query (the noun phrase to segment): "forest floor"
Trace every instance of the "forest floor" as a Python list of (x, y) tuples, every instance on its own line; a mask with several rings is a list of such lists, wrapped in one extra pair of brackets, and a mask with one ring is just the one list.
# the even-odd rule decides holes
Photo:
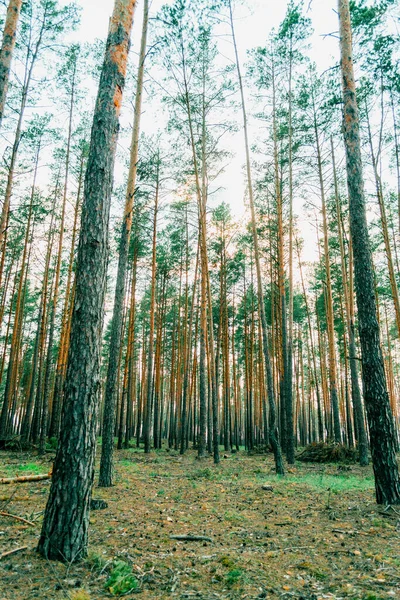
[[(116, 451), (116, 485), (109, 489), (95, 487), (93, 497), (108, 502), (108, 508), (91, 512), (89, 557), (79, 564), (69, 565), (45, 561), (35, 551), (50, 481), (0, 485), (0, 510), (34, 522), (33, 526), (0, 515), (0, 554), (25, 545), (27, 549), (0, 560), (0, 600), (68, 598), (79, 600), (117, 597), (151, 599), (245, 599), (280, 598), (301, 600), (344, 599), (377, 600), (400, 597), (400, 507), (385, 509), (375, 504), (372, 469), (356, 466), (296, 464), (283, 479), (274, 475), (272, 455), (250, 456), (243, 451), (225, 456), (217, 468), (210, 459), (197, 460), (194, 450), (183, 456), (165, 450), (146, 455), (135, 449)], [(29, 453), (1, 452), (0, 457), (0, 477), (48, 472), (53, 455), (49, 454), (43, 460)], [(205, 535), (213, 541), (177, 541), (169, 536), (182, 534)]]

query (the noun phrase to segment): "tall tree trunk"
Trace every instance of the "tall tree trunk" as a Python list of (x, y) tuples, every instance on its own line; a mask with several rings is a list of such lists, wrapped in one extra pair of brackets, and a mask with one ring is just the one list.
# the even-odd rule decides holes
[(355, 281), (362, 360), (364, 395), (370, 434), (370, 443), (375, 479), (376, 499), (378, 504), (400, 504), (400, 482), (395, 450), (395, 438), (394, 427), (387, 388), (383, 358), (380, 343), (380, 330), (377, 318), (377, 308), (374, 290), (374, 274), (366, 214), (360, 143), (359, 120), (352, 56), (352, 39), (349, 0), (338, 0), (340, 31), (341, 68), (343, 89), (344, 111), (343, 127), (346, 156), (347, 177), (350, 205), (350, 227), (354, 257)]
[(100, 387), (100, 354), (105, 293), (108, 247), (108, 229), (113, 172), (120, 111), (125, 80), (135, 0), (116, 0), (110, 24), (93, 123), (85, 185), (82, 220), (77, 259), (75, 300), (71, 326), (71, 337), (66, 378), (61, 431), (53, 472), (51, 488), (44, 516), (38, 550), (44, 557), (69, 562), (78, 560), (87, 554), (87, 548), (90, 502), (94, 474), (97, 416)]
[(74, 287), (73, 282), (73, 267), (75, 255), (75, 242), (77, 233), (79, 208), (80, 206), (84, 171), (85, 153), (86, 152), (82, 151), (76, 200), (74, 211), (74, 220), (69, 258), (68, 271), (64, 303), (62, 314), (61, 331), (56, 368), (52, 408), (51, 419), (49, 431), (49, 437), (58, 437), (60, 425), (61, 411), (66, 363), (68, 354), (70, 322), (70, 309), (73, 302)]
[[(53, 347), (54, 339), (55, 323), (61, 272), (61, 265), (63, 246), (65, 223), (65, 217), (68, 188), (68, 184), (70, 160), (70, 153), (72, 133), (73, 113), (74, 109), (75, 89), (76, 63), (75, 61), (72, 77), (69, 117), (69, 121), (66, 150), (64, 182), (59, 235), (58, 241), (57, 258), (53, 296), (51, 302), (50, 313), (49, 336), (45, 372), (43, 399), (42, 424), (39, 448), (39, 454), (44, 454), (48, 427), (48, 419), (51, 391), (50, 387), (52, 367)], [(52, 411), (58, 412), (58, 407), (53, 404)]]
[(253, 240), (255, 256), (258, 298), (261, 321), (266, 378), (266, 387), (268, 396), (269, 408), (269, 424), (270, 428), (269, 435), (271, 444), (274, 454), (276, 470), (277, 474), (284, 474), (284, 468), (277, 426), (275, 396), (271, 362), (269, 354), (267, 323), (265, 311), (260, 259), (254, 202), (251, 170), (250, 153), (247, 124), (247, 118), (239, 59), (234, 28), (231, 0), (229, 0), (229, 6), (231, 30), (234, 47), (241, 99), (245, 143), (247, 178), (251, 215), (251, 220)]
[(294, 452), (295, 450), (295, 445), (293, 409), (293, 314), (294, 310), (293, 275), (293, 138), (292, 115), (292, 77), (293, 61), (292, 34), (290, 40), (289, 65), (288, 100), (288, 159), (289, 181), (289, 230), (288, 234), (289, 240), (289, 284), (288, 317), (287, 352), (286, 379), (286, 388), (285, 393), (286, 399), (287, 427), (291, 427), (291, 431), (287, 439), (286, 456), (289, 464), (294, 464), (295, 460)]
[(32, 184), (25, 235), (21, 267), (19, 275), (14, 321), (10, 350), (3, 404), (0, 416), (0, 439), (4, 439), (7, 434), (7, 427), (8, 411), (11, 405), (11, 400), (14, 394), (15, 388), (15, 375), (18, 364), (18, 357), (19, 339), (23, 317), (24, 300), (26, 289), (25, 282), (25, 277), (28, 266), (28, 248), (30, 244), (31, 232), (31, 225), (33, 218), (33, 210), (35, 194), (35, 190), (39, 159), (40, 151), (40, 142), (36, 154), (33, 180)]
[(316, 108), (313, 91), (313, 102), (314, 126), (317, 153), (318, 171), (320, 187), (323, 227), (324, 255), (324, 260), (326, 280), (326, 288), (324, 292), (325, 299), (328, 341), (329, 369), (329, 387), (331, 406), (333, 414), (333, 421), (334, 439), (336, 443), (341, 443), (341, 429), (339, 409), (336, 356), (335, 342), (334, 318), (331, 273), (328, 234), (328, 228), (326, 204), (324, 185), (322, 161)]
[(157, 232), (157, 219), (159, 195), (159, 155), (157, 155), (157, 176), (155, 198), (153, 227), (152, 248), (152, 264), (151, 273), (150, 296), (150, 310), (149, 312), (150, 318), (147, 368), (145, 405), (144, 414), (144, 447), (145, 453), (149, 453), (151, 448), (151, 425), (152, 419), (153, 387), (154, 340), (155, 318), (156, 282), (156, 258), (157, 254), (156, 250)]
[(4, 113), (6, 99), (7, 95), (9, 78), (11, 63), (15, 45), (17, 28), (22, 4), (22, 0), (10, 0), (8, 5), (4, 29), (3, 36), (2, 46), (0, 50), (0, 129)]
[[(349, 355), (352, 399), (355, 415), (360, 465), (364, 466), (368, 465), (368, 442), (365, 427), (364, 414), (358, 377), (356, 344), (355, 340), (353, 286), (349, 288), (345, 258), (343, 229), (342, 220), (342, 213), (340, 205), (333, 140), (331, 137), (331, 145), (333, 168), (335, 198), (336, 204), (336, 212), (341, 262), (341, 267), (343, 286), (346, 320), (349, 343)], [(352, 267), (351, 244), (349, 250), (351, 266)], [(350, 278), (352, 284), (352, 272)]]
[(124, 213), (119, 244), (119, 251), (117, 275), (111, 331), (109, 357), (107, 376), (105, 387), (104, 414), (99, 482), (100, 487), (111, 487), (113, 478), (113, 453), (116, 394), (118, 375), (118, 366), (122, 334), (123, 305), (125, 300), (125, 292), (126, 272), (133, 211), (136, 182), (140, 125), (143, 87), (144, 65), (146, 52), (149, 2), (145, 0), (137, 81), (135, 103), (135, 111), (132, 137), (129, 172), (125, 201)]

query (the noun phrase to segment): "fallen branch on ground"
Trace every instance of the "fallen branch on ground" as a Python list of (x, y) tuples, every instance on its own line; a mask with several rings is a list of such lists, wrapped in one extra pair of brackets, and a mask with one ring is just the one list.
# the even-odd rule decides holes
[(23, 518), (12, 514), (1, 511), (0, 514), (0, 516), (11, 518), (22, 522), (31, 526), (34, 526), (34, 523)]
[(3, 553), (3, 554), (0, 555), (0, 560), (2, 560), (2, 559), (27, 549), (28, 548), (27, 546), (23, 546)]
[(49, 474), (23, 476), (11, 478), (0, 478), (0, 484), (25, 483), (23, 482), (26, 482), (46, 480), (51, 478), (51, 473), (47, 473)]
[(211, 538), (207, 536), (187, 535), (170, 535), (170, 539), (172, 539), (182, 541), (204, 541), (213, 542), (212, 538)]

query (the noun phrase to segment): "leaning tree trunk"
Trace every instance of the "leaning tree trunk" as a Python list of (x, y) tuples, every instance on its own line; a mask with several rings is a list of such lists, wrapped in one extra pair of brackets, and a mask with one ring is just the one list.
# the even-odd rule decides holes
[(112, 486), (113, 470), (113, 454), (116, 394), (118, 375), (118, 366), (122, 335), (123, 306), (125, 301), (126, 289), (126, 273), (131, 229), (137, 170), (140, 124), (145, 57), (147, 38), (148, 12), (148, 0), (145, 0), (140, 53), (135, 103), (135, 111), (131, 146), (130, 163), (124, 210), (124, 214), (119, 245), (119, 255), (111, 331), (109, 357), (104, 403), (104, 415), (102, 437), (102, 449), (99, 480), (99, 486), (108, 487)]
[(78, 560), (87, 554), (90, 501), (94, 475), (97, 417), (100, 388), (100, 371), (101, 345), (108, 251), (108, 230), (113, 171), (119, 123), (119, 116), (125, 79), (133, 16), (136, 0), (115, 0), (114, 9), (110, 24), (94, 116), (86, 177), (76, 272), (76, 288), (71, 327), (71, 337), (65, 386), (61, 431), (53, 472), (52, 483), (44, 517), (38, 550), (44, 557), (69, 562)]
[(387, 388), (383, 358), (380, 343), (380, 334), (374, 288), (374, 274), (366, 214), (362, 169), (358, 110), (352, 56), (352, 41), (349, 0), (338, 0), (340, 29), (341, 65), (344, 107), (344, 117), (343, 121), (350, 213), (350, 228), (353, 247), (356, 295), (358, 312), (362, 370), (364, 389), (364, 397), (370, 434), (370, 444), (375, 478), (376, 498), (378, 504), (400, 504), (400, 481), (395, 452), (395, 440), (394, 427)]
[(10, 0), (7, 10), (7, 12), (3, 36), (2, 46), (0, 50), (0, 128), (2, 122), (7, 94), (10, 70), (13, 52), (15, 47), (16, 33), (21, 8), (22, 4), (22, 0)]

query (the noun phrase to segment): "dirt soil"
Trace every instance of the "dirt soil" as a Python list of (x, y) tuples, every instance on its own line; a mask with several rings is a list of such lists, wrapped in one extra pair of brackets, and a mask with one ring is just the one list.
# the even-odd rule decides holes
[[(26, 550), (0, 559), (0, 600), (69, 598), (79, 600), (117, 597), (118, 593), (125, 593), (124, 598), (243, 599), (281, 598), (302, 600), (343, 599), (379, 600), (389, 598), (400, 599), (400, 507), (379, 507), (374, 502), (374, 487), (371, 467), (362, 469), (356, 465), (314, 465), (297, 463), (283, 479), (274, 474), (272, 456), (249, 456), (243, 451), (225, 456), (217, 468), (210, 459), (197, 460), (194, 450), (181, 457), (175, 452), (160, 451), (147, 456), (135, 449), (116, 452), (116, 485), (109, 489), (95, 487), (93, 497), (108, 502), (108, 508), (91, 512), (89, 557), (78, 564), (68, 565), (46, 561), (36, 554), (35, 549), (50, 482), (46, 481), (0, 485), (0, 510), (27, 519), (32, 525), (0, 515), (0, 554), (25, 546)], [(0, 452), (0, 477), (47, 473), (54, 455), (48, 453), (43, 460), (29, 453)], [(187, 534), (210, 537), (211, 541), (179, 541), (169, 536)]]

